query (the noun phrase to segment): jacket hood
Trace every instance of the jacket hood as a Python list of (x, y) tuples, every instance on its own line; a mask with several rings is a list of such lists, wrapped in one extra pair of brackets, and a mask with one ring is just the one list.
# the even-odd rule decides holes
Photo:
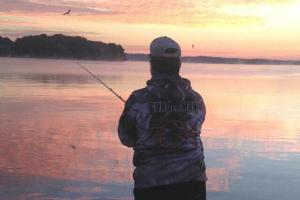
[(147, 82), (147, 89), (156, 97), (163, 101), (175, 101), (176, 103), (180, 103), (184, 101), (192, 89), (191, 86), (190, 81), (176, 74), (156, 74), (152, 76), (152, 78), (148, 81)]

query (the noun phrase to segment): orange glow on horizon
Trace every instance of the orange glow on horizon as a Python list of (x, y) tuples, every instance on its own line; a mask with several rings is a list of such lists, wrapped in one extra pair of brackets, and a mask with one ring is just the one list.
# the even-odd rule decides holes
[[(85, 36), (91, 39), (119, 43), (124, 46), (127, 52), (136, 53), (147, 53), (149, 43), (156, 37), (163, 35), (171, 36), (181, 44), (185, 56), (196, 55), (219, 56), (229, 57), (252, 58), (295, 59), (300, 59), (300, 41), (297, 37), (300, 33), (299, 12), (300, 0), (291, 0), (281, 1), (275, 0), (259, 3), (240, 0), (232, 2), (221, 1), (213, 2), (189, 1), (178, 0), (170, 2), (160, 1), (137, 1), (131, 0), (114, 2), (106, 0), (99, 2), (92, 0), (83, 2), (77, 0), (59, 1), (35, 0), (36, 1), (8, 2), (0, 2), (0, 35), (7, 36), (12, 38), (30, 34), (47, 33), (51, 34), (60, 33)], [(71, 15), (66, 17), (60, 14), (69, 7), (73, 8)], [(196, 48), (191, 48), (193, 43)]]

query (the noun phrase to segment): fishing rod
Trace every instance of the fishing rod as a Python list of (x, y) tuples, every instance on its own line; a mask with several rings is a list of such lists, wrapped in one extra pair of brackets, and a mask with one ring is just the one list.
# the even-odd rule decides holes
[(79, 66), (87, 72), (94, 78), (98, 81), (106, 88), (110, 91), (119, 99), (124, 103), (127, 102), (118, 94), (104, 82), (90, 71), (85, 67), (81, 64), (79, 63), (77, 63)]

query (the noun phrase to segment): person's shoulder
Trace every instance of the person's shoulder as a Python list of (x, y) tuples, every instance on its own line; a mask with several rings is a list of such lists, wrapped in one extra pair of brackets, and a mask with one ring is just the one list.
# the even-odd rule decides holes
[(147, 88), (143, 88), (135, 90), (130, 94), (130, 95), (128, 99), (128, 100), (136, 103), (145, 101), (146, 100), (148, 95)]
[(147, 88), (145, 87), (143, 88), (141, 88), (133, 91), (131, 94), (136, 96), (140, 96), (146, 93), (147, 93)]
[(195, 100), (196, 101), (203, 101), (203, 98), (200, 93), (196, 91), (193, 89), (192, 88), (193, 97)]
[(192, 85), (190, 80), (186, 78), (182, 77), (181, 78), (182, 81), (186, 87), (186, 91), (187, 89), (189, 96), (188, 94), (189, 100), (194, 101), (203, 101), (203, 99), (201, 95), (198, 91), (194, 90), (191, 85)]
[(200, 93), (197, 92), (199, 91), (195, 91), (195, 90), (191, 88), (188, 93), (187, 98), (188, 101), (200, 102), (204, 100), (203, 99)]

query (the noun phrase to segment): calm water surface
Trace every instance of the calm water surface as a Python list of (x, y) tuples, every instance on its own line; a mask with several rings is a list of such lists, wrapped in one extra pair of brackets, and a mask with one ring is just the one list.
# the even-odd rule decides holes
[[(132, 199), (132, 150), (120, 145), (117, 135), (118, 120), (123, 108), (123, 103), (112, 95), (77, 65), (75, 61), (61, 60), (14, 59), (0, 57), (0, 197), (5, 200), (26, 199), (50, 199), (54, 200), (75, 199), (79, 200), (92, 199)], [(300, 66), (278, 66), (183, 64), (182, 75), (192, 81), (193, 88), (202, 94), (207, 106), (207, 118), (203, 127), (202, 137), (204, 142), (208, 172), (208, 200), (269, 200), (294, 200), (299, 198), (300, 169)], [(148, 62), (96, 62), (80, 61), (89, 69), (100, 77), (126, 99), (131, 91), (145, 86), (145, 81), (150, 78)]]

